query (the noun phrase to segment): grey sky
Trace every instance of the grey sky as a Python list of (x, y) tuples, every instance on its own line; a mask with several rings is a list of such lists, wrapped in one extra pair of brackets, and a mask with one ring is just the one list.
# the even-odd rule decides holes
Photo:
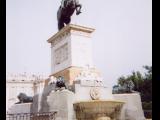
[[(116, 79), (122, 75), (130, 74), (134, 70), (138, 70), (143, 71), (142, 66), (145, 65), (152, 65), (152, 0), (80, 0), (83, 6), (82, 10), (82, 14), (78, 16), (74, 15), (72, 18), (72, 23), (86, 26), (95, 28), (96, 30), (93, 35), (93, 58), (95, 65), (102, 73), (103, 77), (105, 81), (108, 85), (112, 85), (116, 83)], [(50, 56), (50, 44), (45, 41), (57, 32), (57, 24), (56, 13), (60, 4), (60, 0), (7, 0), (6, 11), (6, 17), (7, 21), (6, 30), (7, 43), (6, 50), (7, 61), (6, 62), (7, 72), (14, 73), (20, 73), (24, 72), (33, 73), (39, 73), (50, 74), (50, 63), (51, 65)]]

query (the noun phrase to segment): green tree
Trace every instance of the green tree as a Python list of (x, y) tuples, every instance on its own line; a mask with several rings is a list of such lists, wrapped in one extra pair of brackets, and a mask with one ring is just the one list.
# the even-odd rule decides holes
[(143, 67), (146, 71), (144, 76), (138, 71), (134, 72), (136, 71), (133, 71), (132, 74), (125, 77), (126, 76), (122, 76), (118, 78), (118, 86), (123, 87), (125, 87), (127, 85), (128, 87), (131, 86), (131, 82), (129, 81), (132, 81), (134, 85), (133, 90), (136, 91), (140, 92), (142, 100), (142, 101), (146, 101), (147, 102), (152, 101), (152, 66), (143, 66)]
[[(124, 86), (128, 85), (129, 87), (130, 82), (128, 81), (132, 81), (134, 85), (133, 90), (136, 91), (140, 92), (142, 102), (142, 106), (144, 110), (145, 117), (150, 118), (152, 118), (152, 66), (143, 66), (143, 67), (146, 71), (144, 75), (143, 75), (138, 71), (135, 72), (134, 70), (131, 74), (132, 75), (125, 76), (127, 77), (123, 76), (122, 76), (118, 78), (118, 85), (114, 86), (115, 88), (120, 87), (121, 87), (128, 89)], [(116, 91), (116, 93), (127, 92), (125, 91), (127, 90), (123, 90), (123, 92), (120, 88), (119, 92)]]
[(143, 84), (140, 89), (142, 101), (144, 101), (148, 102), (152, 101), (152, 66), (144, 66), (144, 68), (145, 68), (147, 72), (145, 73), (144, 80)]

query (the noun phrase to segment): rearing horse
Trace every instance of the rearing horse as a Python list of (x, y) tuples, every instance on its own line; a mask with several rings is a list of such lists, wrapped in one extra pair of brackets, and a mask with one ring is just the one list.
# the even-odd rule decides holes
[(59, 31), (60, 30), (64, 27), (65, 24), (69, 24), (71, 20), (71, 16), (72, 16), (75, 10), (76, 10), (76, 15), (79, 15), (81, 13), (81, 9), (82, 5), (78, 3), (80, 2), (77, 0), (65, 0), (64, 3), (64, 8), (63, 8), (60, 6), (57, 13), (58, 27)]

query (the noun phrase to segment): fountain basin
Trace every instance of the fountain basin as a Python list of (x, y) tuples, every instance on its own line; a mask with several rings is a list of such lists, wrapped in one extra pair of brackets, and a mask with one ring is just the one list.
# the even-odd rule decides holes
[(74, 108), (74, 109), (76, 112), (76, 118), (79, 120), (118, 120), (118, 116), (120, 115), (121, 109), (124, 103), (123, 101), (109, 100), (92, 100), (88, 101), (83, 101), (77, 102), (73, 104)]

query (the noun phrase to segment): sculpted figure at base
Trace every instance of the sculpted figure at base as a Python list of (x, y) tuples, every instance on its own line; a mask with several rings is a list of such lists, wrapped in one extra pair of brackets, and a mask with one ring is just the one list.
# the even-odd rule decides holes
[(17, 97), (19, 100), (20, 101), (14, 104), (28, 103), (33, 102), (33, 97), (28, 96), (24, 93), (20, 93)]
[(64, 78), (61, 76), (60, 75), (57, 79), (56, 86), (57, 89), (64, 89), (62, 88), (67, 89), (67, 87), (66, 87)]
[(78, 3), (80, 2), (77, 0), (62, 0), (61, 3), (61, 5), (58, 10), (57, 15), (58, 25), (58, 29), (61, 30), (64, 26), (65, 24), (69, 24), (71, 20), (71, 16), (72, 16), (75, 10), (76, 10), (76, 15), (79, 15), (81, 13), (81, 9), (82, 5)]

